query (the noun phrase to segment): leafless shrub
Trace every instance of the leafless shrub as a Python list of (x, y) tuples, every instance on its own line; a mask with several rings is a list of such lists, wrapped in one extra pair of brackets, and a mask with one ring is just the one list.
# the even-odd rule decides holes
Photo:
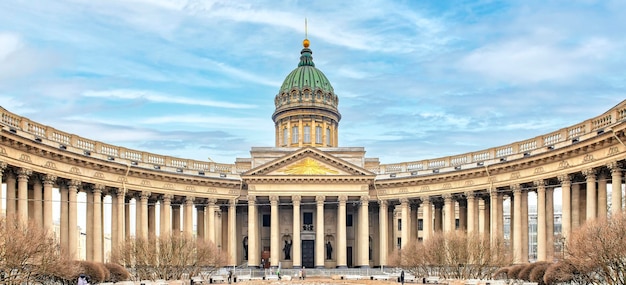
[(548, 267), (545, 272), (543, 280), (546, 285), (551, 285), (561, 283), (567, 283), (571, 282), (574, 278), (575, 271), (575, 267), (570, 263), (566, 261), (560, 261), (553, 264)]
[(99, 283), (104, 282), (107, 278), (109, 274), (108, 270), (103, 263), (88, 261), (80, 261), (80, 265), (83, 273), (89, 277), (92, 283)]
[(224, 265), (226, 260), (226, 255), (217, 248), (214, 243), (201, 241), (182, 235), (170, 235), (172, 236), (145, 239), (139, 238), (129, 239), (112, 254), (112, 260), (117, 263), (124, 264), (134, 272), (135, 277), (148, 280), (163, 279), (167, 280), (174, 279), (180, 279), (185, 274), (192, 276), (196, 276), (200, 271), (205, 272), (212, 272)]
[(503, 242), (492, 243), (488, 238), (478, 235), (469, 235), (462, 231), (456, 231), (447, 233), (437, 233), (424, 242), (415, 241), (408, 244), (402, 250), (392, 253), (390, 260), (395, 266), (399, 266), (417, 276), (437, 275), (443, 278), (467, 279), (476, 278), (485, 278), (490, 276), (500, 267), (510, 262), (509, 256), (502, 253)]
[(116, 263), (104, 263), (105, 267), (107, 268), (110, 273), (110, 277), (105, 281), (114, 282), (125, 281), (130, 279), (130, 273), (122, 266)]
[(525, 267), (526, 269), (527, 264), (517, 264), (519, 265), (515, 265), (511, 266), (508, 272), (508, 278), (511, 279), (519, 279), (519, 274)]
[(538, 285), (545, 285), (544, 278), (544, 277), (546, 270), (554, 263), (544, 261), (540, 261), (535, 263), (529, 275), (529, 281), (538, 283)]

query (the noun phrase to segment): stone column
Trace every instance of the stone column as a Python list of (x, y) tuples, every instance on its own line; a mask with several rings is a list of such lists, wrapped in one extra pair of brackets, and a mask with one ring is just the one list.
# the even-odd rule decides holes
[(611, 193), (611, 213), (620, 213), (622, 210), (622, 182), (623, 172), (622, 174), (623, 162), (613, 161), (606, 165), (611, 171), (612, 184)]
[(467, 232), (470, 236), (476, 233), (477, 226), (477, 222), (478, 220), (476, 215), (477, 213), (477, 209), (476, 204), (475, 195), (473, 191), (469, 191), (465, 193), (465, 194), (467, 201)]
[(174, 195), (168, 194), (164, 194), (160, 197), (162, 198), (161, 202), (160, 211), (160, 237), (166, 237), (171, 235), (172, 221), (171, 215), (172, 217), (171, 201)]
[(205, 215), (207, 215), (207, 237), (206, 239), (211, 242), (216, 243), (215, 226), (215, 209), (217, 201), (217, 199), (215, 198), (209, 198), (208, 201), (208, 206)]
[(597, 199), (596, 182), (596, 169), (591, 168), (581, 171), (586, 178), (586, 221), (590, 221), (595, 219), (597, 214), (597, 202), (596, 197)]
[[(52, 203), (53, 197), (52, 189), (55, 183), (56, 183), (57, 177), (53, 175), (48, 174), (43, 176), (43, 225), (45, 230), (49, 232), (53, 232), (53, 208)], [(0, 179), (1, 182), (1, 176)]]
[(533, 182), (537, 187), (537, 261), (547, 261), (547, 237), (546, 226), (547, 222), (546, 209), (546, 195), (545, 182), (542, 180), (538, 180)]
[[(130, 193), (125, 193), (124, 196), (124, 216), (123, 214), (124, 220), (124, 224), (123, 222), (124, 228), (124, 232), (125, 238), (131, 238), (131, 218), (130, 203), (132, 199), (132, 197), (128, 195), (133, 195)], [(137, 204), (136, 202), (136, 206), (137, 208)]]
[(28, 206), (32, 205), (32, 209), (33, 219), (33, 223), (40, 229), (43, 225), (43, 190), (42, 177), (38, 175), (34, 177), (32, 189), (33, 193), (32, 203)]
[(156, 206), (157, 200), (153, 198), (147, 200), (147, 229), (148, 237), (152, 238), (156, 237)]
[(421, 197), (423, 212), (423, 240), (424, 242), (431, 238), (433, 233), (433, 227), (432, 206), (430, 198), (431, 197), (426, 196), (422, 197)]
[[(315, 268), (324, 268), (324, 261), (325, 257), (324, 252), (325, 247), (324, 240), (324, 208), (325, 196), (316, 196), (316, 215), (315, 238)], [(343, 230), (345, 231), (345, 226)]]
[(301, 223), (300, 219), (301, 217), (300, 210), (301, 196), (297, 195), (292, 196), (293, 211), (292, 216), (293, 214), (293, 237), (292, 241), (293, 249), (293, 253), (292, 257), (293, 263), (293, 268), (301, 268), (302, 264), (301, 263), (302, 258), (301, 247)]
[(180, 201), (176, 201), (176, 204), (172, 204), (171, 206), (172, 210), (172, 233), (176, 235), (181, 234), (181, 229), (182, 231), (180, 220), (181, 222), (181, 206)]
[(338, 224), (338, 237), (336, 247), (337, 268), (347, 268), (347, 246), (346, 223), (346, 206), (347, 196), (338, 196), (339, 205), (338, 206), (338, 214), (337, 218)]
[[(253, 268), (259, 266), (259, 262), (260, 260), (258, 254), (259, 254), (258, 241), (258, 235), (257, 221), (258, 217), (257, 215), (256, 197), (249, 195), (248, 198), (248, 265)], [(231, 216), (229, 212), (229, 217)]]
[(203, 205), (196, 205), (196, 225), (197, 223), (196, 230), (196, 234), (197, 238), (201, 240), (205, 240), (205, 222), (204, 224), (205, 218), (205, 206)]
[(86, 227), (85, 246), (86, 244), (85, 256), (87, 261), (94, 261), (94, 222), (94, 207), (93, 205), (94, 201), (93, 184), (85, 184), (82, 189), (86, 194), (86, 206), (85, 204), (86, 212)]
[(598, 199), (597, 212), (597, 217), (604, 218), (608, 217), (607, 216), (607, 176), (605, 171), (600, 171), (598, 174), (597, 189), (598, 193), (597, 195)]
[(451, 194), (445, 194), (443, 195), (444, 201), (444, 213), (445, 217), (444, 228), (444, 232), (451, 232), (455, 230), (455, 203), (453, 199), (452, 198)]
[(434, 231), (437, 232), (443, 231), (443, 204), (441, 201), (437, 201), (435, 202), (434, 203)]
[(186, 196), (184, 201), (183, 210), (183, 220), (184, 224), (183, 229), (184, 233), (188, 238), (192, 238), (193, 236), (193, 205), (194, 197), (188, 196)]
[[(3, 178), (3, 174), (5, 170), (7, 167), (7, 163), (0, 161), (0, 187), (1, 189)], [(5, 211), (3, 211), (3, 206), (1, 202), (0, 205), (0, 213), (5, 213)], [(0, 192), (0, 201), (4, 200), (3, 199), (3, 195), (1, 190)]]
[(148, 200), (151, 195), (151, 192), (146, 191), (142, 191), (140, 195), (141, 209), (141, 229), (142, 237), (147, 239), (149, 231), (148, 230), (148, 217), (149, 219), (148, 210)]
[(69, 182), (68, 201), (68, 210), (69, 214), (68, 225), (68, 233), (69, 253), (72, 260), (77, 260), (79, 256), (78, 253), (78, 241), (79, 235), (77, 219), (77, 196), (78, 190), (81, 185), (81, 182), (77, 180), (72, 180)]
[(572, 183), (571, 186), (571, 226), (572, 230), (578, 228), (580, 224), (581, 217), (581, 213), (580, 204), (581, 204), (580, 197), (580, 184), (576, 183)]
[(547, 260), (551, 262), (554, 258), (554, 186), (551, 186), (546, 189), (546, 216), (547, 222), (546, 226), (547, 238)]
[(123, 195), (120, 203), (119, 197), (121, 196), (119, 188), (115, 188), (111, 193), (112, 194), (111, 209), (111, 220), (110, 224), (111, 230), (111, 247), (116, 248), (120, 243), (123, 239), (123, 237), (120, 237), (120, 232), (119, 234), (120, 229), (118, 224), (120, 212), (120, 210), (123, 206)]
[[(229, 262), (230, 266), (236, 266), (237, 262), (237, 245), (238, 247), (236, 232), (236, 211), (237, 199), (229, 199), (228, 216), (228, 243)], [(248, 258), (248, 265), (252, 267), (254, 266), (258, 266), (258, 263), (254, 263), (257, 259), (252, 259), (250, 254), (254, 252), (256, 257), (256, 248), (251, 248), (252, 245), (256, 246), (256, 239), (253, 241), (250, 237), (250, 226), (249, 228), (249, 237), (248, 241), (249, 245)], [(248, 217), (249, 226), (251, 219), (256, 221), (256, 216), (252, 218)], [(250, 195), (248, 199), (250, 203)], [(253, 205), (255, 200), (252, 200)]]
[(571, 177), (567, 174), (557, 176), (562, 185), (562, 223), (561, 234), (564, 239), (570, 236), (571, 232), (572, 218), (571, 205)]
[(486, 225), (489, 223), (485, 211), (488, 206), (484, 203), (486, 202), (481, 197), (477, 197), (477, 206), (478, 216), (477, 214), (478, 219), (477, 232), (482, 236), (489, 232), (486, 229)]
[(32, 171), (24, 168), (19, 168), (17, 178), (18, 188), (18, 200), (17, 207), (19, 220), (25, 224), (28, 220), (28, 180), (30, 175), (32, 175)]
[[(280, 238), (279, 209), (278, 202), (279, 204), (279, 196), (270, 196), (270, 250), (271, 268), (277, 268), (280, 261), (281, 260), (280, 255), (282, 249), (280, 246)], [(302, 137), (300, 141), (302, 143)]]
[(528, 198), (528, 191), (522, 191), (522, 217), (521, 215), (522, 223), (522, 262), (528, 263), (529, 259), (529, 231)]
[(95, 184), (93, 190), (93, 237), (87, 237), (93, 239), (93, 261), (100, 262), (104, 262), (103, 255), (103, 241), (102, 218), (102, 193), (104, 189), (105, 191), (105, 186), (101, 184)]
[(388, 235), (389, 231), (388, 224), (388, 204), (387, 200), (379, 200), (379, 246), (380, 266), (387, 266), (388, 244)]
[(60, 231), (60, 245), (62, 252), (70, 254), (69, 239), (69, 192), (68, 185), (67, 181), (62, 181), (59, 186), (59, 189), (61, 198)]
[(369, 196), (361, 196), (360, 200), (361, 204), (359, 211), (359, 226), (358, 230), (359, 234), (358, 236), (359, 240), (358, 245), (359, 249), (359, 266), (362, 268), (369, 268)]
[(405, 249), (405, 248), (409, 241), (409, 222), (408, 224), (409, 216), (409, 206), (408, 199), (406, 198), (402, 198), (400, 199), (401, 207), (401, 241), (400, 250)]
[[(463, 230), (467, 230), (467, 226), (468, 222), (467, 217), (468, 209), (467, 200), (463, 199), (461, 199), (456, 202), (458, 202), (459, 210), (458, 209), (459, 217), (459, 229)], [(456, 229), (455, 225), (452, 227)], [(454, 206), (454, 201), (453, 204)], [(454, 222), (453, 225), (455, 224)]]
[(518, 264), (522, 262), (522, 256), (523, 252), (522, 247), (522, 219), (518, 218), (522, 216), (522, 196), (521, 190), (519, 185), (515, 184), (510, 186), (510, 187), (513, 192), (514, 214), (515, 218), (514, 221), (513, 254), (513, 263)]
[(15, 173), (13, 169), (9, 169), (6, 174), (6, 216), (10, 216), (17, 215), (17, 189), (16, 191), (17, 182)]

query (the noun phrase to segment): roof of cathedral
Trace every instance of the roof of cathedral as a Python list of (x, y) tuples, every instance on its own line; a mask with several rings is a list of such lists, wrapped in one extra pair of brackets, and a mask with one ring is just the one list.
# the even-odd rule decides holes
[(319, 89), (321, 89), (323, 93), (330, 92), (334, 93), (333, 88), (326, 76), (321, 71), (315, 67), (312, 56), (312, 52), (309, 48), (309, 41), (307, 38), (302, 42), (304, 47), (301, 51), (300, 61), (297, 68), (292, 71), (285, 79), (278, 94), (285, 92), (289, 93), (291, 90), (296, 89), (301, 91), (308, 88), (310, 91), (315, 92)]

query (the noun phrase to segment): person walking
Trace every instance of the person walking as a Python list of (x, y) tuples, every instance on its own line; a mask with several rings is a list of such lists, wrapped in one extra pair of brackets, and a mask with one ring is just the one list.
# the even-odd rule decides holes
[(405, 275), (404, 270), (402, 270), (400, 276), (400, 281), (402, 285), (404, 285), (404, 283)]
[(233, 275), (233, 273), (232, 269), (228, 271), (228, 284), (231, 284), (232, 279)]

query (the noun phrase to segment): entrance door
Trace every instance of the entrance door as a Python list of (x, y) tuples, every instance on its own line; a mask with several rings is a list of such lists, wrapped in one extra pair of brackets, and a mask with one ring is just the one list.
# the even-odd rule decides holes
[(315, 264), (314, 265), (314, 260), (315, 244), (314, 240), (302, 240), (302, 248), (301, 246), (302, 254), (302, 266), (306, 267), (307, 268), (314, 268)]
[(353, 256), (352, 252), (352, 248), (353, 247), (349, 246), (347, 248), (347, 267), (352, 268), (353, 266), (353, 260), (352, 256)]

